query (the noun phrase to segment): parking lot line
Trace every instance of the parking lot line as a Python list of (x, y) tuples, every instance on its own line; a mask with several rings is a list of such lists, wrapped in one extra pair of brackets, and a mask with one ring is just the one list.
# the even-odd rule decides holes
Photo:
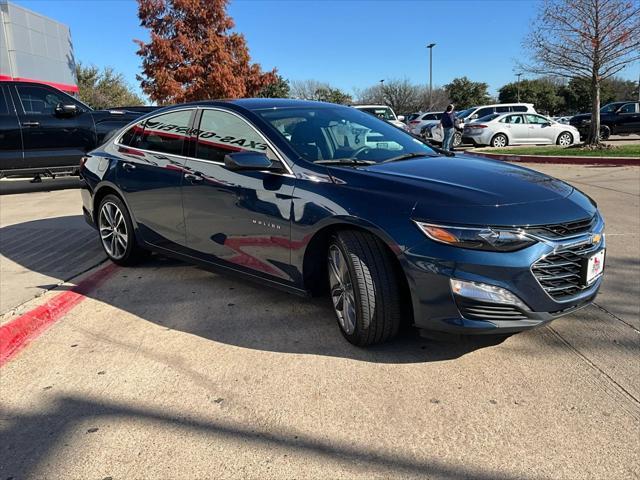
[(38, 336), (77, 305), (84, 300), (86, 294), (99, 286), (117, 270), (117, 265), (110, 263), (103, 266), (80, 282), (70, 290), (58, 294), (44, 304), (37, 307), (21, 315), (0, 328), (0, 368), (4, 365), (20, 351), (27, 346), (29, 342)]

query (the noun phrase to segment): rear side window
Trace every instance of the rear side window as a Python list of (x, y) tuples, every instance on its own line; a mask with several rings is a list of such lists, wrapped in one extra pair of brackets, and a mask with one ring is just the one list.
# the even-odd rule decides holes
[(0, 115), (7, 115), (9, 112), (7, 103), (4, 94), (3, 89), (4, 88), (0, 87)]
[(504, 113), (512, 111), (509, 106), (498, 106), (494, 109), (499, 113)]
[(477, 117), (477, 118), (481, 118), (491, 114), (495, 112), (494, 111), (493, 107), (487, 107), (479, 109), (476, 113)]
[(519, 106), (515, 106), (511, 107), (513, 112), (524, 112), (528, 111), (528, 109), (527, 107), (522, 105), (517, 105)]
[(252, 151), (265, 153), (271, 159), (277, 158), (273, 152), (268, 146), (263, 137), (244, 120), (230, 113), (217, 110), (203, 110), (198, 133), (196, 157), (202, 159), (219, 162), (224, 162), (224, 155), (239, 151)]
[(509, 115), (500, 120), (501, 123), (518, 124), (523, 124), (525, 123), (522, 115)]
[(177, 155), (182, 155), (184, 141), (189, 137), (190, 131), (190, 121), (193, 110), (181, 110), (163, 114), (146, 120), (143, 124), (143, 130), (140, 134), (139, 126), (134, 126), (127, 132), (123, 138), (123, 143), (126, 136), (131, 132), (130, 138), (133, 143), (130, 146), (161, 153)]
[(138, 147), (141, 140), (144, 129), (144, 126), (140, 124), (137, 124), (132, 127), (128, 129), (122, 137), (120, 141), (122, 145), (133, 147)]

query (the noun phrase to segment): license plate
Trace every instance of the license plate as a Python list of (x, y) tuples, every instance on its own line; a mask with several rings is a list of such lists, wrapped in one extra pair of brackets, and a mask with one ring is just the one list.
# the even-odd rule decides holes
[(585, 276), (586, 284), (589, 285), (594, 282), (597, 277), (601, 275), (604, 269), (605, 254), (605, 250), (603, 249), (589, 257), (587, 260), (585, 268), (586, 268)]

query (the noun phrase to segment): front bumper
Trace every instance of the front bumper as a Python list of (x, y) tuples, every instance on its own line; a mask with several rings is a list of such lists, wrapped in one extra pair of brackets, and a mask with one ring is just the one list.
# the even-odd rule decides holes
[[(603, 281), (602, 275), (592, 283), (569, 295), (558, 297), (544, 289), (539, 274), (533, 274), (532, 265), (540, 260), (563, 251), (564, 245), (558, 241), (541, 241), (525, 249), (514, 252), (492, 252), (463, 249), (426, 240), (419, 245), (405, 251), (405, 269), (412, 296), (415, 327), (426, 330), (468, 334), (487, 333), (513, 333), (536, 327), (593, 303)], [(509, 291), (523, 302), (525, 308), (501, 303), (491, 303), (461, 296), (452, 292), (450, 279), (455, 279), (499, 287)], [(605, 239), (603, 234), (598, 242), (590, 246), (589, 252), (585, 257), (605, 248)], [(575, 243), (589, 240), (591, 233), (570, 240)]]

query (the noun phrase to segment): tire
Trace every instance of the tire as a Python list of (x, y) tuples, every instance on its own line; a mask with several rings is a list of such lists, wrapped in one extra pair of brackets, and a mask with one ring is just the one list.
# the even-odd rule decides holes
[(135, 237), (133, 224), (127, 208), (122, 200), (116, 195), (110, 194), (101, 199), (96, 223), (102, 247), (109, 259), (118, 265), (127, 266), (136, 264), (148, 257), (149, 253), (143, 249), (138, 245)]
[(572, 145), (574, 140), (573, 135), (569, 132), (565, 131), (560, 134), (557, 139), (556, 144), (565, 147)]
[(402, 315), (401, 301), (402, 295), (399, 273), (392, 262), (390, 254), (381, 240), (368, 233), (354, 230), (348, 230), (337, 233), (330, 239), (328, 251), (328, 271), (330, 295), (340, 330), (345, 338), (351, 343), (358, 346), (366, 346), (386, 342), (396, 335), (400, 327)]
[(606, 125), (601, 125), (600, 130), (600, 140), (608, 140), (611, 134), (611, 128)]
[(491, 146), (495, 148), (499, 148), (506, 147), (508, 144), (508, 140), (507, 136), (501, 133), (499, 133), (494, 136), (491, 140)]
[(452, 147), (459, 147), (462, 143), (462, 134), (459, 132), (455, 132), (454, 135), (452, 145)]

